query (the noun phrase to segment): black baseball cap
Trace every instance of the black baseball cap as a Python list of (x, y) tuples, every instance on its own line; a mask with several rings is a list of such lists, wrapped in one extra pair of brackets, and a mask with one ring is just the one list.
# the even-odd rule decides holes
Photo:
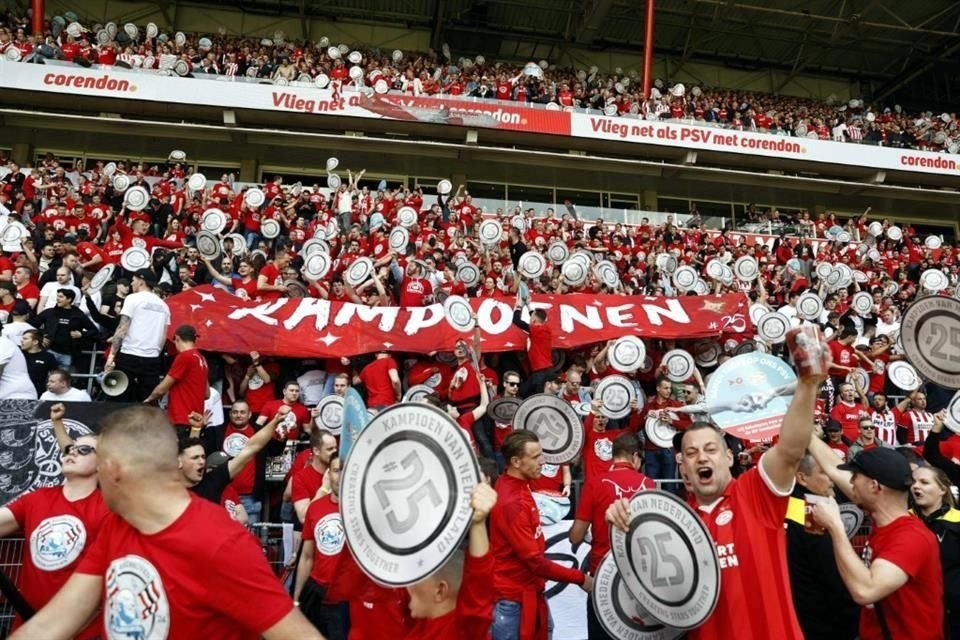
[(155, 273), (151, 269), (143, 268), (134, 272), (132, 276), (142, 280), (151, 288), (157, 286), (157, 278)]
[(913, 483), (912, 472), (909, 464), (904, 456), (891, 448), (876, 448), (862, 451), (851, 460), (838, 466), (839, 469), (859, 473), (877, 481), (881, 484), (898, 491), (907, 491)]

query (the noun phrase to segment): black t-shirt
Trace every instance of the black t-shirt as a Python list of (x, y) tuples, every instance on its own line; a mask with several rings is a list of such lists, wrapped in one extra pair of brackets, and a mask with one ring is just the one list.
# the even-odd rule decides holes
[(36, 389), (38, 394), (42, 394), (46, 389), (46, 385), (49, 372), (55, 369), (59, 366), (57, 361), (52, 354), (45, 350), (34, 353), (23, 352), (30, 378)]
[(223, 491), (230, 482), (229, 466), (226, 462), (207, 472), (206, 472), (200, 482), (191, 488), (190, 490), (202, 497), (216, 504), (220, 504)]

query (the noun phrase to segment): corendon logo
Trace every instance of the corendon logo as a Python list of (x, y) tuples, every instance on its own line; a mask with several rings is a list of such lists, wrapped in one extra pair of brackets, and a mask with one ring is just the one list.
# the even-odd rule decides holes
[(940, 169), (946, 172), (958, 172), (958, 165), (956, 161), (952, 159), (940, 157), (934, 157), (906, 154), (900, 155), (900, 164), (906, 166)]
[(527, 115), (533, 110), (499, 105), (488, 105), (463, 101), (415, 98), (411, 97), (396, 98), (389, 96), (389, 101), (403, 108), (434, 109), (447, 109), (451, 118), (459, 118), (475, 116), (490, 118), (500, 124), (519, 127), (526, 125), (528, 120)]
[(86, 89), (95, 89), (123, 93), (135, 92), (138, 88), (127, 80), (114, 78), (106, 74), (100, 77), (66, 73), (46, 73), (43, 78), (43, 84), (51, 86), (59, 86)]

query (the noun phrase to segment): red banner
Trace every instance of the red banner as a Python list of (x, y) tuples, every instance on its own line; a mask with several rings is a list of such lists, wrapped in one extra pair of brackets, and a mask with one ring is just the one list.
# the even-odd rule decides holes
[[(205, 285), (167, 299), (172, 315), (171, 333), (181, 323), (197, 327), (202, 350), (243, 354), (255, 349), (262, 354), (286, 357), (340, 357), (386, 350), (423, 353), (451, 349), (461, 335), (444, 320), (442, 304), (419, 307), (373, 307), (308, 298), (287, 298), (261, 303), (245, 301), (222, 290)], [(746, 296), (739, 294), (677, 297), (608, 296), (578, 294), (534, 297), (534, 306), (546, 308), (557, 348), (573, 348), (630, 334), (648, 338), (679, 339), (718, 337), (742, 338), (753, 333)], [(513, 300), (508, 298), (471, 299), (482, 334), (482, 348), (485, 352), (525, 350), (528, 336), (512, 323)]]

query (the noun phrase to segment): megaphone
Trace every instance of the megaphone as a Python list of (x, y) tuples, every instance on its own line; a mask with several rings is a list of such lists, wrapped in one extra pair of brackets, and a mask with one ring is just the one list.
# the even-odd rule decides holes
[(108, 373), (101, 373), (96, 377), (104, 394), (108, 396), (115, 397), (123, 394), (129, 386), (129, 380), (126, 374), (119, 370), (115, 370)]

